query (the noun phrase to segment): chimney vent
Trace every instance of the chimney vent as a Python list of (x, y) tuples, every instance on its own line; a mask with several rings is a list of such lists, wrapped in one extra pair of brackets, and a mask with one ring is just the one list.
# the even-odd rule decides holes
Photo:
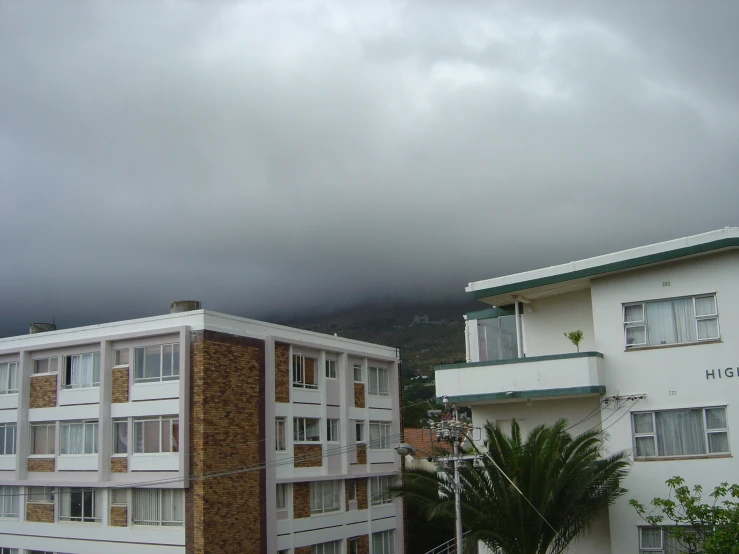
[(55, 331), (57, 328), (55, 323), (31, 323), (29, 327), (29, 333), (32, 334), (47, 332), (51, 331)]
[(170, 314), (192, 311), (201, 309), (201, 302), (192, 300), (179, 300), (171, 303), (170, 308)]

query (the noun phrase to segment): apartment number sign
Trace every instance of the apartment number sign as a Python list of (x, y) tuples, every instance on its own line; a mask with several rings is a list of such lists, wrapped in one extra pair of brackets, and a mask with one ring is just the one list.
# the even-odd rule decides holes
[(706, 370), (706, 380), (716, 379), (729, 378), (739, 377), (739, 367), (736, 368), (729, 367), (722, 369), (716, 369)]

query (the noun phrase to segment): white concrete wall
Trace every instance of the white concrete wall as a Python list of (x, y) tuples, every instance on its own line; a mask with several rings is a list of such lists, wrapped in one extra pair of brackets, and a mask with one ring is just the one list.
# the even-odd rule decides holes
[(588, 289), (567, 294), (534, 300), (529, 304), (524, 306), (523, 316), (524, 338), (525, 353), (527, 357), (577, 352), (576, 348), (563, 334), (580, 329), (583, 333), (583, 340), (579, 347), (581, 352), (595, 350), (595, 333), (593, 327), (592, 309), (590, 292)]
[[(739, 272), (739, 253), (730, 252), (617, 275), (592, 281), (593, 318), (596, 337), (595, 348), (605, 355), (605, 377), (608, 395), (645, 393), (647, 397), (630, 408), (630, 402), (622, 409), (635, 411), (716, 406), (726, 404), (730, 439), (734, 456), (739, 442), (739, 409), (733, 402), (739, 395), (739, 377), (706, 379), (706, 371), (739, 366), (739, 288), (736, 283)], [(722, 342), (624, 351), (622, 303), (694, 295), (716, 292)], [(722, 481), (737, 482), (739, 463), (733, 457), (672, 460), (636, 461), (624, 485), (630, 492), (610, 510), (612, 554), (636, 553), (638, 546), (637, 526), (642, 522), (627, 502), (630, 497), (645, 503), (655, 496), (665, 496), (667, 491), (664, 480), (679, 474), (690, 484), (701, 484), (707, 490)], [(631, 418), (627, 415), (608, 427), (609, 449), (632, 449)]]

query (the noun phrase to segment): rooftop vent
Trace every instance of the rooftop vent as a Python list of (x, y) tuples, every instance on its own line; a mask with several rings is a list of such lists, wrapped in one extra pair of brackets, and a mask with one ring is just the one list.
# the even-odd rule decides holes
[(31, 334), (47, 332), (51, 331), (55, 331), (57, 328), (55, 323), (31, 323), (29, 327), (29, 333)]
[(201, 309), (201, 302), (192, 300), (179, 300), (171, 303), (170, 308), (170, 313), (178, 313), (192, 311)]

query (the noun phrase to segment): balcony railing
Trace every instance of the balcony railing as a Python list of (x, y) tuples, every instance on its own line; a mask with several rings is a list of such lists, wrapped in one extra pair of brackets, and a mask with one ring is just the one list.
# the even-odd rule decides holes
[(603, 376), (603, 354), (596, 352), (583, 352), (484, 362), (444, 365), (435, 367), (436, 397), (448, 396), (450, 402), (483, 403), (546, 397), (599, 395), (605, 392)]

